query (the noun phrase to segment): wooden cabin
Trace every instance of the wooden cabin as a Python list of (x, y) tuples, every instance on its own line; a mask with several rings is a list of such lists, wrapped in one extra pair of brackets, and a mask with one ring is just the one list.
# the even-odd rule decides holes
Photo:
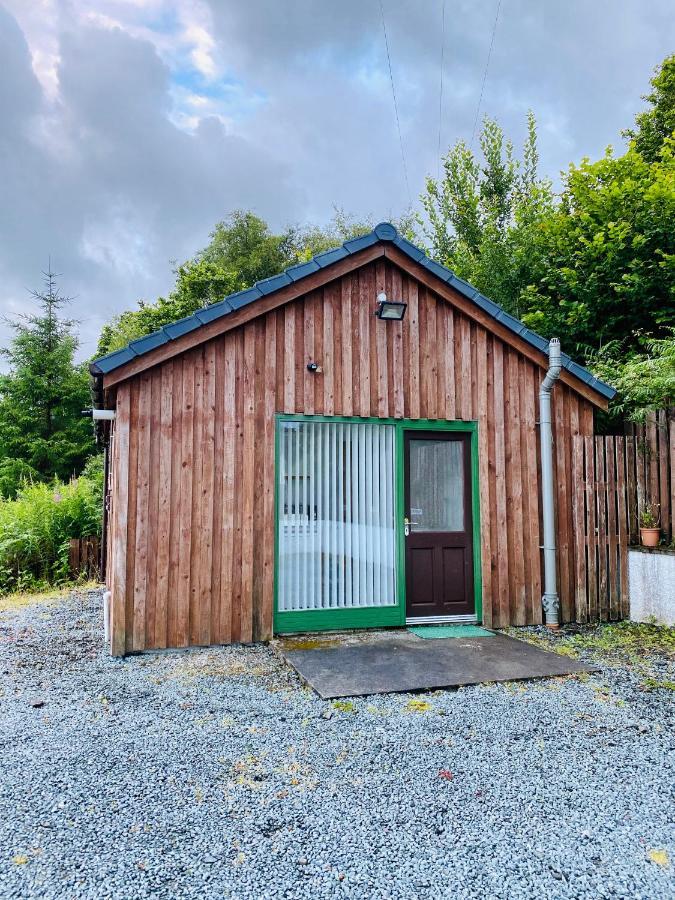
[[(383, 223), (372, 232), (203, 309), (91, 364), (98, 406), (115, 412), (109, 427), (106, 547), (113, 655), (150, 649), (267, 640), (275, 633), (366, 627), (402, 626), (408, 622), (478, 621), (493, 628), (542, 622), (542, 589), (538, 390), (547, 366), (547, 342), (399, 235), (392, 225)], [(605, 409), (614, 391), (563, 354), (563, 370), (553, 392), (558, 578), (562, 621), (573, 620), (571, 436), (593, 434), (594, 409)]]

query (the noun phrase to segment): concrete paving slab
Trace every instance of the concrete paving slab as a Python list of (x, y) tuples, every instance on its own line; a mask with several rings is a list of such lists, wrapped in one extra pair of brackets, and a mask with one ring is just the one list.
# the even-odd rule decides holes
[(324, 699), (385, 693), (431, 690), (480, 683), (521, 680), (595, 671), (594, 667), (500, 634), (488, 639), (482, 638), (425, 640), (407, 632), (396, 631), (296, 638), (278, 640), (278, 647), (285, 661)]

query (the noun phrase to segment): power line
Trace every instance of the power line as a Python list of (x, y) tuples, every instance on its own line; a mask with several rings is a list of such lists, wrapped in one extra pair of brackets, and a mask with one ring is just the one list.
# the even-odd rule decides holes
[(396, 122), (398, 132), (402, 162), (406, 186), (410, 205), (412, 205), (412, 197), (409, 182), (400, 123), (393, 74), (384, 13), (383, 0), (380, 0), (380, 5), (382, 24), (390, 78)]
[(481, 87), (480, 94), (474, 120), (470, 146), (473, 146), (478, 120), (479, 113), (482, 101), (492, 52), (494, 44), (495, 37), (500, 10), (502, 0), (498, 0), (489, 49)]
[(443, 83), (444, 67), (444, 44), (445, 18), (446, 0), (443, 0), (442, 7), (441, 51), (440, 72), (439, 107), (438, 149), (437, 153), (438, 157), (438, 179), (440, 182), (441, 162), (441, 144), (442, 122)]

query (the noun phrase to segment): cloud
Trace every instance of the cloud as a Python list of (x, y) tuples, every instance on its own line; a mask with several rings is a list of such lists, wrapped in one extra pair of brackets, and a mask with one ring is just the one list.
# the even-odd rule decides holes
[[(0, 166), (0, 313), (22, 309), (50, 254), (67, 293), (76, 294), (73, 312), (81, 321), (83, 353), (92, 353), (100, 325), (113, 313), (169, 290), (172, 280), (170, 260), (182, 260), (204, 245), (214, 224), (235, 207), (253, 208), (278, 228), (286, 223), (326, 219), (334, 205), (379, 219), (400, 213), (408, 204), (378, 4), (344, 0), (339, 6), (307, 0), (91, 0), (0, 0)], [(542, 170), (553, 177), (572, 159), (600, 154), (632, 120), (654, 66), (672, 49), (671, 0), (655, 0), (647, 7), (632, 0), (542, 4), (533, 0), (510, 0), (502, 6), (481, 112), (497, 117), (517, 142), (524, 136), (525, 111), (532, 107), (539, 121)], [(383, 0), (406, 160), (413, 200), (437, 166), (441, 5)], [(446, 6), (444, 93), (441, 146), (471, 137), (496, 6), (458, 0)]]
[(291, 167), (282, 159), (223, 126), (222, 119), (213, 115), (200, 116), (189, 134), (171, 122), (171, 72), (152, 44), (119, 28), (101, 28), (86, 24), (60, 33), (57, 99), (50, 101), (33, 71), (29, 49), (15, 21), (0, 7), (0, 47), (10, 88), (0, 93), (2, 177), (1, 195), (4, 214), (0, 220), (0, 270), (4, 276), (0, 304), (5, 312), (21, 309), (27, 298), (25, 288), (36, 286), (49, 257), (63, 277), (63, 290), (76, 296), (73, 313), (80, 319), (84, 353), (92, 353), (100, 326), (116, 311), (130, 307), (140, 296), (152, 299), (172, 285), (171, 259), (184, 259), (205, 243), (212, 226), (231, 209), (249, 205), (273, 220), (301, 213), (290, 185)]

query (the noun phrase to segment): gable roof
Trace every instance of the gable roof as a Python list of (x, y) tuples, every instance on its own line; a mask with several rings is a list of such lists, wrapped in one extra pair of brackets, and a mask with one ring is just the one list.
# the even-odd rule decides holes
[[(192, 315), (167, 325), (155, 332), (132, 341), (125, 347), (94, 360), (90, 365), (90, 372), (96, 378), (106, 375), (147, 353), (259, 300), (289, 285), (300, 282), (322, 269), (378, 243), (390, 243), (415, 262), (423, 266), (502, 325), (543, 354), (548, 352), (548, 341), (528, 328), (521, 322), (446, 267), (432, 260), (419, 248), (400, 235), (391, 223), (379, 223), (371, 233), (346, 241), (342, 246), (320, 253), (307, 262), (290, 267), (282, 273), (260, 281), (251, 287), (232, 294), (220, 301), (199, 310)], [(568, 354), (562, 353), (563, 368), (608, 400), (616, 395), (615, 389), (594, 376), (591, 372), (571, 359)]]

